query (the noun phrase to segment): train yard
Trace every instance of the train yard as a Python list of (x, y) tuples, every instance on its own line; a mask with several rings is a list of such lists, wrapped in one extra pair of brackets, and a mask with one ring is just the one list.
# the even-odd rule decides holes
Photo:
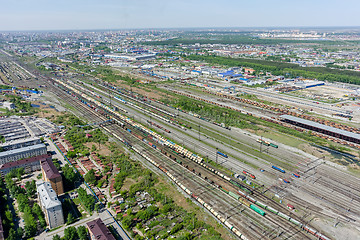
[[(324, 197), (319, 197), (315, 194), (311, 194), (316, 198), (321, 198), (321, 199)], [(344, 218), (345, 221), (348, 221), (349, 218), (346, 218), (346, 215)], [(266, 171), (268, 175), (269, 172), (270, 171)], [(326, 187), (330, 187), (332, 186), (328, 186)], [(272, 175), (274, 175), (273, 173)], [(328, 195), (327, 197), (329, 197)]]
[[(54, 78), (49, 81), (37, 75), (39, 82), (30, 82), (32, 73), (23, 70), (15, 64), (9, 64), (24, 72), (25, 76), (11, 76), (15, 84), (36, 86), (40, 84), (48, 85), (48, 90), (80, 112), (82, 116), (93, 122), (101, 122), (110, 117), (118, 123), (101, 126), (107, 131), (112, 134), (164, 173), (190, 197), (226, 226), (234, 235), (242, 239), (329, 239), (339, 224), (347, 223), (357, 227), (360, 214), (360, 187), (356, 177), (328, 164), (325, 160), (311, 157), (276, 142), (235, 129), (226, 129), (222, 126), (203, 119), (199, 116), (175, 109), (162, 103), (128, 91), (117, 89), (110, 85), (95, 81), (91, 84), (72, 81), (61, 81)], [(250, 111), (252, 115), (271, 119), (279, 117), (279, 112), (252, 104), (237, 101), (221, 96), (203, 95), (196, 98), (205, 102), (215, 101), (220, 105), (236, 108), (245, 113)], [(323, 231), (319, 228), (323, 226), (315, 218), (324, 218), (336, 227)], [(290, 211), (277, 200), (288, 202), (298, 208), (298, 212)], [(248, 183), (242, 180), (239, 176), (246, 177)], [(208, 159), (212, 161), (213, 165), (207, 164)], [(235, 173), (238, 177), (234, 177), (229, 173)], [(182, 94), (195, 95), (182, 91)], [(64, 90), (71, 94), (65, 96)], [(216, 166), (221, 167), (217, 171)], [(54, 81), (57, 86), (53, 86)]]
[[(175, 165), (175, 169), (174, 167), (174, 163), (170, 163), (170, 165), (167, 160), (166, 162), (162, 162), (162, 164), (164, 168), (164, 172), (166, 172), (168, 176), (169, 174), (169, 170), (172, 166), (172, 171), (174, 171), (174, 174), (171, 174), (170, 177), (171, 179), (171, 176), (181, 176), (188, 181), (192, 182), (187, 184), (189, 184), (193, 185), (198, 182), (194, 180), (198, 178), (187, 176), (188, 175), (184, 172), (190, 172), (194, 175), (197, 176), (202, 173), (201, 172), (197, 172), (196, 173), (195, 168), (190, 168), (193, 166), (186, 165), (187, 171), (183, 170), (184, 171), (179, 170)], [(274, 233), (279, 237), (281, 236), (285, 236), (286, 234), (290, 234), (290, 236), (298, 236), (297, 233), (303, 239), (304, 239), (308, 238), (304, 235), (300, 235), (303, 234), (298, 228), (294, 227), (290, 227), (290, 229), (281, 226), (279, 223), (280, 222), (284, 220), (282, 219), (275, 221), (273, 221), (270, 217), (270, 222), (271, 222), (276, 225), (275, 226), (271, 226), (275, 229), (278, 229), (278, 231)], [(220, 210), (215, 213), (214, 215), (216, 216), (237, 235), (243, 239), (246, 239), (243, 235), (238, 232), (238, 230), (234, 229), (234, 225), (235, 225), (241, 222), (240, 219), (236, 219), (236, 218), (230, 222), (230, 220), (226, 221), (223, 217), (219, 216), (218, 212), (224, 212), (225, 210), (222, 211)], [(135, 135), (137, 134), (132, 132), (136, 131), (136, 129), (137, 128), (133, 129), (126, 128), (126, 131), (123, 131), (122, 136), (122, 140), (132, 147), (136, 149), (140, 146), (134, 144), (136, 143), (133, 140), (129, 139), (129, 136), (125, 137), (126, 132), (131, 132)], [(206, 187), (204, 191), (201, 194), (201, 198), (204, 194), (207, 198), (204, 199), (207, 199), (211, 196), (214, 198), (214, 196), (219, 196), (219, 193), (221, 196), (221, 192), (217, 188), (223, 189), (223, 191), (228, 192), (228, 190), (224, 190), (227, 188), (223, 187), (216, 186), (212, 188), (218, 191), (215, 195), (213, 192), (206, 194), (205, 193), (209, 187)], [(149, 149), (148, 145), (150, 144), (145, 144), (144, 141), (140, 141), (143, 148), (145, 145), (148, 149), (141, 148), (137, 150), (140, 152), (145, 152), (149, 155)], [(228, 199), (225, 204), (220, 204), (223, 208), (230, 209), (238, 208), (233, 205), (229, 206), (229, 202)], [(263, 230), (266, 227), (257, 227), (261, 229), (254, 231), (258, 234), (263, 233), (258, 236), (260, 237), (263, 234), (267, 235), (267, 232)], [(206, 202), (202, 204), (213, 213), (214, 208), (210, 207), (209, 206), (209, 202), (206, 206)], [(156, 151), (155, 145), (151, 143), (150, 147), (151, 151)], [(198, 200), (200, 203), (204, 201), (199, 197), (194, 194), (194, 198)], [(111, 132), (115, 131), (115, 129), (113, 129), (113, 125), (109, 126), (107, 126)], [(252, 223), (253, 227), (249, 226), (249, 229), (253, 229), (257, 224), (251, 222), (249, 223)], [(203, 181), (207, 182), (206, 181), (206, 179), (210, 179), (203, 173), (204, 177)], [(173, 154), (175, 153), (171, 152), (167, 154), (171, 160), (171, 155), (168, 154)], [(196, 186), (191, 188), (199, 190), (200, 187)], [(251, 232), (250, 236), (255, 236), (255, 232)], [(254, 204), (251, 208), (253, 208), (259, 210)], [(188, 188), (184, 188), (185, 192), (190, 193), (188, 192)], [(213, 184), (217, 184), (212, 180), (207, 180), (214, 183)], [(322, 238), (326, 240), (325, 236), (321, 235)], [(214, 201), (219, 201), (221, 200), (216, 198)], [(185, 161), (186, 158), (182, 158), (182, 161)], [(182, 186), (185, 184), (180, 183), (179, 185)], [(304, 226), (305, 230), (309, 227)], [(160, 155), (158, 151), (156, 155)], [(204, 188), (204, 184), (199, 184), (202, 185)], [(189, 194), (193, 196), (193, 193)], [(309, 229), (313, 232), (314, 230)], [(218, 206), (216, 206), (217, 210)], [(293, 230), (289, 230), (291, 229), (295, 229)], [(139, 143), (138, 139), (137, 142)], [(161, 169), (160, 165), (159, 168)], [(232, 190), (235, 191), (237, 190)], [(271, 227), (269, 228), (272, 229)], [(247, 235), (246, 233), (245, 236)]]
[[(288, 234), (291, 236), (298, 236), (304, 239), (308, 239), (304, 233), (304, 232), (294, 227), (287, 228), (285, 223), (283, 227), (276, 221), (269, 218), (269, 226), (263, 223), (260, 225), (257, 220), (248, 213), (250, 219), (254, 219), (253, 221), (249, 220), (244, 223), (245, 219), (236, 215), (227, 217), (228, 221), (218, 213), (222, 213), (226, 216), (229, 209), (234, 210), (239, 208), (242, 204), (231, 202), (233, 200), (225, 198), (225, 202), (221, 202), (224, 197), (222, 192), (208, 182), (205, 174), (204, 179), (196, 181), (198, 179), (197, 174), (194, 174), (194, 168), (190, 171), (188, 166), (180, 170), (171, 162), (170, 157), (165, 161), (161, 162), (166, 169), (173, 169), (166, 172), (168, 176), (171, 171), (175, 171), (169, 176), (179, 177), (184, 178), (184, 183), (189, 184), (192, 188), (197, 190), (198, 196), (190, 194), (196, 199), (212, 213), (216, 208), (215, 216), (234, 232), (233, 233), (243, 239), (252, 239), (256, 236), (261, 237), (265, 237), (265, 239), (272, 239), (275, 237), (284, 237)], [(89, 115), (90, 109), (84, 105), (79, 104), (73, 99), (66, 98), (69, 103), (74, 107), (75, 107), (85, 116), (89, 117), (93, 120), (101, 121), (106, 119), (96, 112), (92, 111), (93, 115)], [(103, 126), (110, 132), (121, 137), (128, 145), (135, 144), (135, 143), (134, 138), (127, 135), (128, 131), (119, 131), (119, 128), (114, 125)], [(145, 152), (153, 158), (159, 160), (159, 158), (164, 156), (155, 151), (155, 153), (149, 153), (155, 148), (151, 147), (149, 149), (148, 144), (142, 144), (142, 146), (138, 146), (140, 152)], [(240, 223), (247, 224), (248, 229), (243, 229), (243, 234), (233, 227), (240, 224)], [(210, 197), (213, 199), (211, 203), (205, 205), (202, 199), (209, 199)], [(53, 91), (57, 96), (65, 100), (64, 95), (56, 91)], [(181, 187), (183, 184), (175, 180)], [(217, 204), (214, 208), (209, 206)], [(271, 229), (278, 229), (276, 231), (271, 231)], [(247, 235), (251, 236), (250, 238), (246, 238)], [(186, 158), (182, 158), (183, 162)], [(263, 229), (270, 229), (267, 231)]]

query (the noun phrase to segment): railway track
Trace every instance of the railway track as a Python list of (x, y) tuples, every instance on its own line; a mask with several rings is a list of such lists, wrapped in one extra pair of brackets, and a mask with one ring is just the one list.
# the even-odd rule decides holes
[[(277, 225), (275, 225), (272, 227), (276, 227), (280, 228), (283, 227), (284, 231), (289, 231), (285, 229), (289, 226), (288, 222), (283, 226), (277, 221), (276, 220)], [(85, 109), (88, 107), (82, 108), (84, 107), (80, 107), (80, 111), (84, 116), (88, 116), (89, 114), (89, 109)], [(64, 100), (68, 100), (68, 98), (64, 97), (64, 93), (59, 92), (55, 91), (57, 96), (62, 98)], [(75, 101), (70, 100), (70, 102), (72, 101), (71, 105), (74, 107), (79, 108), (80, 103)], [(124, 138), (128, 141), (129, 144), (134, 144), (137, 140), (131, 139), (130, 137), (126, 137), (128, 138)], [(180, 167), (178, 166), (177, 166), (171, 171), (174, 171), (174, 173), (181, 174), (181, 173), (175, 171)], [(177, 165), (173, 163), (169, 165), (165, 165), (168, 167)], [(150, 147), (146, 145), (148, 150), (151, 149), (152, 152), (154, 150)], [(192, 181), (190, 182), (194, 182), (194, 179), (200, 179), (198, 178), (194, 178), (192, 179), (188, 178)], [(94, 114), (102, 120), (99, 115), (98, 113), (96, 114)], [(307, 236), (305, 235), (302, 239), (307, 239)], [(301, 232), (296, 234), (304, 234), (304, 233), (300, 231)], [(95, 117), (91, 116), (91, 119), (94, 120), (94, 118)], [(207, 197), (211, 197), (213, 195), (211, 194)], [(276, 221), (271, 219), (270, 219), (269, 221)], [(158, 157), (159, 159), (159, 156), (155, 156), (153, 157)], [(223, 198), (223, 195), (221, 195), (221, 198)], [(236, 205), (231, 206), (234, 207), (238, 205)], [(273, 226), (270, 223), (269, 225), (271, 226)], [(220, 197), (220, 195), (216, 195), (219, 197)], [(52, 89), (54, 88), (56, 87), (52, 87)], [(291, 234), (295, 234), (297, 233), (293, 233)], [(219, 191), (218, 188), (217, 191)], [(239, 204), (238, 201), (237, 204)], [(259, 232), (256, 233), (259, 234)], [(252, 224), (255, 225), (257, 224)]]
[[(135, 143), (138, 139), (129, 140), (134, 146), (145, 152), (167, 169), (172, 171), (172, 175), (182, 178), (184, 182), (188, 185), (190, 189), (194, 189), (198, 195), (205, 199), (214, 199), (215, 197), (218, 206), (211, 206), (218, 210), (217, 211), (227, 215), (228, 210), (230, 209), (234, 210), (243, 205), (241, 203), (237, 202), (230, 198), (224, 202), (220, 199), (224, 199), (223, 193), (214, 186), (204, 180), (203, 181), (199, 180), (196, 176), (198, 172), (195, 173), (187, 168), (180, 167), (174, 160), (170, 158), (164, 160), (164, 156), (153, 148), (148, 148), (147, 145), (141, 142)], [(276, 229), (282, 232), (282, 235), (287, 236), (284, 239), (291, 239), (291, 236), (296, 236), (296, 239), (312, 239), (306, 235), (299, 229), (294, 226), (288, 225), (290, 224), (281, 218), (274, 220), (272, 216), (265, 216), (265, 219), (269, 222), (269, 226), (265, 227), (264, 223), (260, 223), (251, 217), (252, 211), (245, 207), (241, 212), (243, 215), (246, 208), (246, 212), (250, 211), (245, 217), (252, 219), (251, 224), (253, 228), (258, 227), (257, 234), (266, 239), (282, 239), (284, 238), (274, 238), (263, 236), (267, 229)], [(247, 219), (244, 223), (243, 217), (239, 218), (233, 216), (228, 219), (234, 219), (232, 223), (244, 232), (243, 228), (243, 224), (250, 228)], [(109, 129), (120, 135), (119, 130), (114, 129), (114, 126), (110, 126)], [(192, 164), (192, 166), (197, 167), (191, 160), (187, 160), (186, 164)], [(203, 176), (205, 175), (205, 171), (201, 171)], [(219, 178), (215, 175), (212, 175), (213, 178)], [(234, 203), (229, 205), (229, 201)], [(125, 130), (122, 136), (124, 138)], [(185, 162), (185, 158), (181, 159)]]

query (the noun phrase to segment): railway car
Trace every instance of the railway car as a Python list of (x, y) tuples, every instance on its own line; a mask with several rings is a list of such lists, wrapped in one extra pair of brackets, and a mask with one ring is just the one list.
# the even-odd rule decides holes
[(279, 214), (277, 213), (280, 212), (275, 209), (269, 206), (267, 206), (266, 209), (271, 212), (275, 214)]
[(316, 233), (315, 236), (322, 240), (331, 240), (331, 239), (322, 234), (318, 233)]
[(285, 173), (285, 170), (282, 169), (273, 165), (272, 168), (283, 173)]
[(278, 148), (278, 145), (271, 143), (270, 142), (270, 146), (276, 148)]
[(205, 202), (200, 198), (197, 199), (200, 204), (203, 205), (204, 205)]
[(300, 222), (292, 218), (290, 218), (289, 221), (298, 226), (301, 227), (302, 225)]
[(246, 200), (247, 198), (250, 202), (255, 203), (256, 203), (256, 200), (253, 198), (249, 196), (246, 196)]
[(224, 225), (225, 223), (225, 227), (226, 226), (231, 230), (234, 228), (233, 225), (232, 225), (227, 221), (225, 221)]
[(251, 203), (250, 208), (259, 214), (263, 216), (265, 215), (265, 212), (264, 211), (260, 209), (256, 206), (252, 204)]
[(228, 194), (229, 192), (230, 191), (223, 187), (220, 187), (220, 191), (221, 190)]
[(217, 155), (218, 154), (226, 158), (228, 158), (228, 155), (225, 154), (219, 151), (217, 151)]
[(304, 230), (314, 235), (318, 234), (317, 233), (317, 231), (307, 226), (302, 227), (304, 228)]
[(291, 219), (290, 218), (288, 215), (281, 213), (283, 212), (278, 212), (278, 214), (277, 215), (287, 220)]
[(300, 178), (300, 175), (296, 174), (297, 173), (292, 173), (293, 176), (297, 178)]
[(218, 217), (219, 220), (223, 223), (227, 220), (219, 214)]
[(289, 183), (291, 182), (286, 179), (283, 179), (283, 182), (285, 183)]
[(229, 190), (229, 195), (233, 197), (238, 200), (240, 197), (240, 196), (230, 191)]
[(242, 234), (235, 228), (232, 229), (232, 230), (236, 236), (237, 235), (239, 237), (241, 237)]
[(243, 173), (249, 176), (254, 179), (256, 179), (255, 175), (254, 175), (250, 173), (245, 170), (243, 170)]
[(265, 209), (267, 209), (265, 208), (268, 206), (263, 203), (259, 201), (255, 201), (255, 204)]

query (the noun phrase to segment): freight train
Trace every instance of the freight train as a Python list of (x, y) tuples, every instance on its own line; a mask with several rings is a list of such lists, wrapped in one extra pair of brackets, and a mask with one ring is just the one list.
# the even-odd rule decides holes
[[(120, 125), (124, 126), (123, 121), (136, 128), (152, 136), (153, 139), (160, 144), (175, 150), (184, 156), (206, 168), (226, 180), (235, 185), (242, 186), (229, 177), (205, 164), (202, 158), (179, 145), (165, 138), (151, 130), (133, 121), (128, 117), (121, 114), (115, 111), (111, 108), (79, 91), (73, 87), (56, 79), (51, 79), (56, 83), (64, 86), (66, 91), (70, 94), (70, 90), (85, 100), (81, 101), (88, 106), (94, 106), (88, 102), (90, 102), (100, 107), (117, 118), (112, 117), (112, 119)], [(206, 208), (226, 226), (239, 237), (244, 240), (248, 239), (235, 228), (223, 217), (212, 209), (206, 202), (195, 195), (178, 180), (173, 176), (163, 167), (132, 146), (123, 139), (115, 135), (120, 140), (130, 147), (165, 173), (180, 187), (188, 194), (192, 196), (203, 206)], [(283, 218), (284, 218), (308, 232), (323, 240), (330, 240), (330, 239), (313, 229), (266, 205), (258, 201), (251, 197), (252, 191), (247, 189), (247, 194), (239, 190), (238, 191), (242, 197), (237, 199), (255, 211), (255, 205), (261, 206), (260, 207), (276, 214)], [(281, 172), (286, 173), (283, 169), (273, 166), (273, 168)], [(220, 189), (222, 190), (230, 195), (230, 191), (223, 188)], [(257, 213), (266, 215), (260, 211), (256, 211)], [(152, 147), (156, 148), (156, 144), (151, 144)]]

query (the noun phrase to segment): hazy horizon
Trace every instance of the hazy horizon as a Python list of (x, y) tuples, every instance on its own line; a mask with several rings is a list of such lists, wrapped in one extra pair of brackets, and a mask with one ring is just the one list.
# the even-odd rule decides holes
[(229, 0), (221, 2), (200, 0), (196, 1), (182, 0), (167, 1), (163, 0), (149, 1), (144, 0), (124, 1), (109, 0), (105, 2), (100, 2), (92, 0), (82, 0), (74, 1), (64, 0), (60, 2), (50, 2), (43, 0), (25, 1), (27, 0), (10, 1), (0, 0), (2, 11), (0, 18), (0, 31), (50, 31), (95, 30), (164, 29), (211, 28), (306, 28), (313, 27), (317, 28), (332, 27), (360, 27), (360, 19), (357, 14), (360, 7), (360, 1), (350, 0), (341, 1), (337, 0), (323, 0), (313, 1), (307, 0), (296, 2), (281, 0), (268, 1), (262, 0), (255, 0), (251, 2), (244, 2)]

